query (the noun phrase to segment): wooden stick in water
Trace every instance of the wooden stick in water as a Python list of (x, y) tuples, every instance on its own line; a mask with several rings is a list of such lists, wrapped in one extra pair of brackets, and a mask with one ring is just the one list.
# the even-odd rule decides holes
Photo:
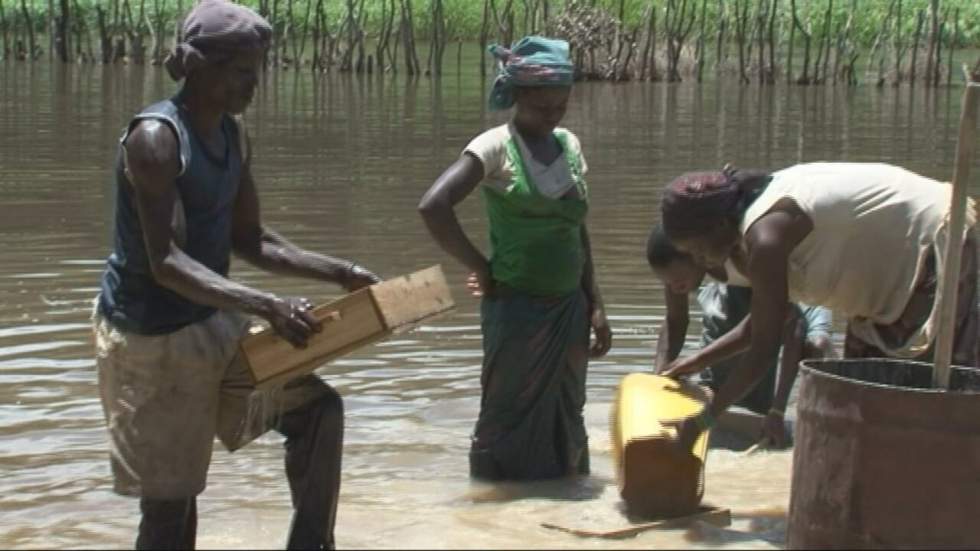
[(658, 529), (674, 529), (685, 528), (692, 525), (696, 522), (703, 522), (720, 527), (726, 527), (731, 525), (731, 510), (722, 508), (705, 508), (700, 511), (691, 515), (675, 518), (662, 520), (631, 526), (627, 528), (605, 531), (598, 531), (570, 528), (550, 523), (541, 523), (541, 527), (571, 534), (579, 537), (586, 538), (620, 539), (633, 537), (643, 532)]
[(743, 452), (743, 456), (748, 456), (753, 455), (757, 452), (761, 450), (766, 450), (769, 446), (769, 442), (767, 438), (763, 438)]
[(940, 313), (934, 360), (933, 388), (949, 389), (951, 369), (951, 358), (955, 333), (955, 321), (964, 227), (965, 223), (969, 177), (976, 135), (978, 101), (980, 103), (980, 82), (964, 68), (967, 84), (964, 92), (956, 157), (956, 161), (952, 183), (953, 188), (950, 207), (949, 236), (946, 249), (946, 259), (944, 269), (938, 290), (940, 305)]

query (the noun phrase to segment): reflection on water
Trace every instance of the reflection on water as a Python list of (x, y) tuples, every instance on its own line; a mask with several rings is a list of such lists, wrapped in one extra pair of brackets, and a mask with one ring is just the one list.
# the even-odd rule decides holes
[(566, 480), (555, 480), (537, 481), (524, 483), (508, 482), (490, 484), (490, 483), (471, 482), (471, 490), (467, 493), (466, 498), (474, 503), (502, 503), (523, 500), (541, 499), (559, 501), (585, 501), (594, 499), (601, 495), (607, 485), (616, 482), (598, 474), (587, 476), (579, 476)]
[[(348, 421), (338, 539), (343, 547), (607, 547), (698, 546), (771, 547), (783, 541), (790, 474), (790, 452), (744, 455), (716, 449), (709, 454), (706, 502), (733, 510), (733, 526), (645, 533), (627, 540), (589, 540), (542, 529), (542, 521), (578, 528), (623, 526), (609, 450), (608, 414), (614, 387), (623, 374), (650, 368), (653, 333), (663, 315), (660, 286), (650, 277), (643, 256), (646, 232), (656, 217), (660, 184), (687, 169), (720, 167), (728, 160), (747, 167), (778, 167), (796, 162), (826, 159), (890, 161), (941, 179), (951, 174), (959, 93), (901, 89), (789, 88), (587, 84), (576, 87), (566, 122), (583, 140), (594, 201), (590, 216), (597, 270), (616, 335), (611, 355), (590, 365), (587, 414), (594, 475), (572, 483), (489, 487), (469, 483), (466, 455), (479, 401), (480, 336), (476, 302), (463, 294), (464, 273), (429, 240), (415, 209), (419, 196), (473, 135), (503, 119), (484, 110), (485, 88), (473, 77), (450, 75), (440, 82), (310, 76), (285, 72), (267, 76), (247, 120), (253, 136), (257, 177), (267, 222), (304, 246), (354, 258), (385, 276), (398, 275), (440, 260), (457, 288), (458, 311), (431, 324), (335, 362), (322, 374), (345, 395)], [(109, 175), (116, 141), (130, 114), (172, 91), (162, 71), (139, 67), (72, 67), (8, 64), (0, 66), (0, 189), (5, 197), (0, 224), (4, 252), (0, 270), (0, 481), (1, 547), (119, 547), (131, 545), (137, 519), (135, 502), (111, 495), (103, 419), (98, 402), (87, 319), (108, 245), (112, 196)], [(207, 489), (200, 502), (202, 547), (282, 546), (290, 512), (279, 438), (270, 434), (239, 453), (216, 452)], [(232, 273), (247, 283), (322, 300), (338, 295), (337, 288), (275, 277), (236, 263)], [(480, 243), (486, 242), (482, 204), (474, 198), (461, 207), (462, 223)]]

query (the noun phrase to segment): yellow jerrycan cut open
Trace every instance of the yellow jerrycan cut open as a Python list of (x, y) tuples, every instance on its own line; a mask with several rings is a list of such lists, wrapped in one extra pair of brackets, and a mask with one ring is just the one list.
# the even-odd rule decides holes
[(663, 423), (693, 415), (702, 411), (709, 399), (708, 391), (694, 384), (682, 383), (663, 376), (641, 373), (626, 375), (620, 382), (611, 413), (611, 439), (620, 495), (626, 503), (629, 514), (644, 517), (669, 518), (692, 514), (697, 511), (704, 491), (704, 470), (709, 434), (707, 430), (698, 438), (691, 452), (685, 453), (678, 449), (673, 439), (675, 433), (673, 427), (665, 427)]

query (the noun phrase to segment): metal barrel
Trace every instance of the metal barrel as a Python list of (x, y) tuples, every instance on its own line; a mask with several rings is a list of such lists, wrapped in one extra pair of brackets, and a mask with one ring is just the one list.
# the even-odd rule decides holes
[(890, 359), (856, 360), (819, 360), (802, 362), (787, 541), (789, 548), (907, 548), (911, 547), (980, 548), (980, 369), (953, 368), (950, 391), (932, 389), (932, 364)]

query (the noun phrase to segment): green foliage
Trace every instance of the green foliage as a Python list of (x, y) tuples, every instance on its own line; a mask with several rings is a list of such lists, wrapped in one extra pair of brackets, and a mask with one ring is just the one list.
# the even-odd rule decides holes
[[(931, 0), (486, 0), (397, 0), (235, 0), (263, 13), (273, 23), (284, 47), (277, 53), (273, 63), (296, 64), (289, 56), (300, 55), (299, 65), (313, 66), (313, 46), (302, 50), (296, 46), (302, 38), (311, 46), (316, 14), (312, 8), (322, 2), (330, 44), (330, 59), (319, 58), (317, 65), (321, 70), (332, 66), (343, 52), (350, 53), (346, 22), (352, 5), (362, 31), (367, 53), (372, 54), (394, 9), (393, 28), (397, 31), (404, 5), (412, 8), (414, 42), (426, 43), (433, 34), (432, 3), (441, 1), (445, 22), (444, 38), (475, 43), (485, 28), (489, 43), (518, 38), (531, 32), (567, 37), (579, 53), (588, 49), (591, 62), (623, 75), (635, 71), (643, 52), (649, 15), (655, 16), (658, 42), (648, 51), (662, 58), (667, 51), (668, 21), (674, 21), (673, 28), (693, 29), (691, 34), (683, 37), (685, 47), (675, 59), (685, 58), (688, 66), (695, 64), (693, 48), (699, 41), (708, 50), (703, 59), (712, 59), (721, 26), (726, 29), (724, 36), (730, 47), (737, 42), (736, 28), (744, 28), (750, 51), (760, 43), (759, 22), (763, 31), (762, 39), (768, 39), (767, 13), (775, 7), (774, 31), (776, 56), (772, 67), (750, 58), (750, 71), (779, 73), (793, 25), (791, 5), (795, 2), (801, 23), (813, 37), (813, 56), (827, 44), (846, 59), (861, 59), (861, 67), (871, 67), (871, 52), (879, 59), (896, 59), (911, 64), (911, 44), (919, 13), (923, 14), (919, 59), (923, 56), (932, 31)], [(135, 58), (137, 63), (159, 61), (172, 40), (175, 24), (196, 0), (69, 0), (71, 15), (69, 34), (74, 56), (89, 60), (102, 59), (98, 12), (105, 14), (106, 38), (117, 60), (125, 55)], [(21, 2), (26, 2), (33, 29), (36, 56), (52, 48), (47, 33), (60, 13), (61, 0), (1, 0), (5, 12), (0, 28), (7, 50), (0, 52), (0, 57), (27, 57), (25, 21), (21, 14)], [(947, 55), (951, 38), (955, 40), (956, 60), (973, 55), (980, 46), (980, 0), (939, 0), (939, 19), (943, 26), (941, 49)], [(151, 60), (132, 52), (150, 53), (149, 35), (159, 29)], [(500, 20), (492, 16), (484, 23), (484, 6), (494, 6)], [(386, 67), (399, 64), (388, 49)], [(744, 25), (735, 25), (738, 14), (748, 14)], [(547, 5), (548, 23), (543, 26), (543, 6)], [(678, 14), (683, 14), (684, 25), (676, 25)], [(795, 41), (802, 43), (802, 33), (795, 32)], [(958, 31), (953, 38), (954, 19), (958, 20)], [(703, 27), (705, 35), (702, 43), (697, 35)], [(631, 53), (623, 62), (619, 52)], [(721, 68), (732, 59), (726, 55)], [(387, 46), (397, 43), (393, 35)], [(84, 42), (87, 53), (78, 47)]]
[[(840, 29), (852, 15), (852, 33), (858, 43), (866, 46), (872, 44), (895, 0), (834, 0), (831, 29)], [(444, 0), (444, 7), (450, 37), (472, 41), (480, 33), (484, 4), (477, 0)], [(648, 8), (653, 6), (662, 22), (669, 0), (586, 0), (582, 3), (603, 9), (616, 19), (622, 11), (625, 27), (629, 29), (642, 25)], [(941, 13), (949, 15), (948, 28), (952, 29), (953, 10), (960, 8), (960, 46), (980, 46), (980, 0), (941, 0)], [(749, 2), (752, 15), (761, 3), (771, 5), (772, 0), (706, 0), (706, 29), (714, 35), (722, 16), (731, 17), (734, 3)], [(829, 0), (797, 0), (801, 19), (818, 33), (822, 30), (824, 16)], [(141, 2), (151, 20), (155, 9), (159, 9), (166, 20), (171, 23), (179, 17), (177, 0), (128, 0), (135, 19)], [(902, 0), (901, 32), (910, 37), (915, 30), (917, 10), (929, 11), (929, 0)], [(278, 0), (280, 18), (286, 20), (288, 4), (292, 4), (293, 25), (302, 25), (309, 4), (317, 0)], [(429, 31), (431, 0), (411, 0), (419, 33), (423, 36)], [(380, 28), (383, 3), (390, 0), (363, 0), (368, 32)], [(346, 15), (346, 0), (325, 0), (324, 4), (330, 26), (338, 29)], [(108, 12), (114, 4), (122, 5), (122, 0), (72, 0), (72, 8), (77, 4), (86, 19), (95, 17), (95, 5), (102, 5)], [(44, 31), (48, 18), (48, 0), (27, 0), (38, 31)], [(522, 26), (524, 9), (533, 9), (535, 0), (510, 0), (515, 14), (515, 37), (526, 31)], [(787, 30), (790, 20), (790, 0), (776, 0), (779, 25)], [(557, 15), (569, 0), (550, 0), (549, 14)], [(673, 0), (679, 6), (686, 2), (689, 9), (696, 9), (700, 14), (702, 0)], [(15, 6), (19, 6), (19, 0), (4, 0), (9, 17)], [(247, 5), (258, 10), (261, 0), (240, 0)], [(500, 11), (508, 4), (508, 0), (496, 0), (495, 4)], [(184, 11), (195, 0), (183, 0)], [(59, 1), (55, 0), (54, 5), (57, 12)], [(267, 0), (270, 7), (276, 0)], [(925, 32), (930, 27), (926, 21)]]

